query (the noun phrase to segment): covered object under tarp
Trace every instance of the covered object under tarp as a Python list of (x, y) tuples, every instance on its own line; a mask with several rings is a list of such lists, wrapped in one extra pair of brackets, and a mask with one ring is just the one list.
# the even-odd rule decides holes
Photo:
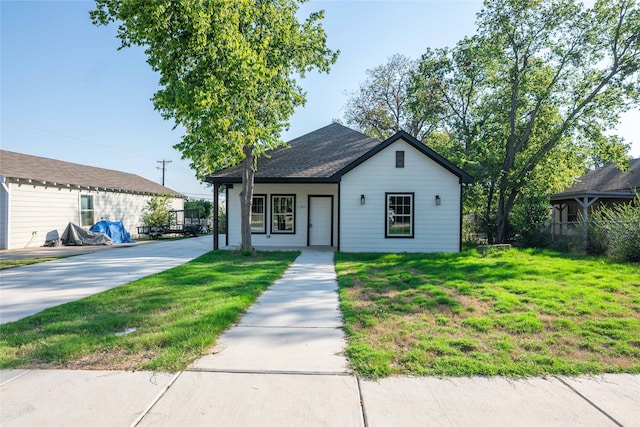
[(72, 246), (97, 245), (112, 245), (113, 243), (112, 239), (105, 234), (88, 231), (77, 225), (69, 222), (61, 238), (61, 242), (63, 245)]
[(133, 243), (130, 237), (130, 233), (126, 230), (122, 222), (100, 221), (95, 224), (88, 230), (91, 232), (97, 232), (105, 234), (110, 237), (114, 244), (127, 243)]

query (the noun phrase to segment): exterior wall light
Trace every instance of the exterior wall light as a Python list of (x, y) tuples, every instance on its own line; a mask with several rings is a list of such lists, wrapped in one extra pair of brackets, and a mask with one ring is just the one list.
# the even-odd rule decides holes
[(435, 198), (435, 204), (439, 206), (440, 204), (441, 206), (441, 199), (439, 195), (436, 195)]
[(363, 193), (360, 197), (360, 203), (361, 205), (365, 205), (365, 196)]

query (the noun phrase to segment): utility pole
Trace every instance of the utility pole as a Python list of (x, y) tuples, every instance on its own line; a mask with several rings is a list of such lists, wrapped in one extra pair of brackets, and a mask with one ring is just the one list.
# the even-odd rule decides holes
[(158, 161), (156, 162), (162, 164), (162, 168), (158, 167), (156, 168), (158, 169), (162, 169), (162, 183), (163, 187), (165, 184), (165, 176), (166, 164), (171, 163), (172, 161), (162, 159), (164, 160)]

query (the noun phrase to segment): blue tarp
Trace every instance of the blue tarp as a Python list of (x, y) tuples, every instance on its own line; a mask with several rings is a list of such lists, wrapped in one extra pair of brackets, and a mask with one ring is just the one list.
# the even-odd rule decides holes
[(131, 240), (129, 231), (127, 232), (122, 222), (99, 221), (88, 230), (92, 232), (97, 232), (105, 234), (111, 238), (114, 244), (125, 243), (133, 243), (133, 240)]

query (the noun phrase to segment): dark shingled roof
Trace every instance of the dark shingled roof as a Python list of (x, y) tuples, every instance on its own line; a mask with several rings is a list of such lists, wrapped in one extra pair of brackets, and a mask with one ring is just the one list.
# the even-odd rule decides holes
[(94, 167), (47, 158), (0, 150), (0, 175), (10, 179), (31, 180), (50, 183), (50, 184), (79, 186), (141, 193), (164, 194), (184, 198), (185, 196), (159, 184), (134, 174)]
[[(334, 123), (290, 141), (286, 146), (282, 146), (268, 152), (268, 157), (259, 157), (255, 178), (255, 182), (266, 182), (263, 180), (277, 179), (281, 181), (293, 180), (297, 182), (306, 181), (326, 181), (350, 163), (381, 143), (380, 141), (338, 124)], [(224, 183), (241, 182), (242, 163), (235, 166), (213, 173), (207, 178), (207, 182), (215, 182)]]
[(552, 196), (552, 200), (561, 200), (566, 197), (571, 197), (581, 195), (606, 195), (602, 193), (609, 193), (613, 196), (625, 195), (626, 192), (632, 198), (634, 193), (633, 189), (640, 190), (640, 158), (630, 160), (629, 170), (625, 172), (618, 169), (613, 163), (591, 171), (581, 177), (570, 187), (563, 192)]
[[(473, 178), (409, 135), (402, 131), (383, 142), (341, 125), (334, 123), (290, 141), (287, 146), (283, 146), (268, 152), (268, 157), (259, 157), (255, 179), (256, 183), (281, 182), (338, 182), (341, 176), (398, 139), (402, 138), (450, 171), (460, 177), (461, 182), (472, 182)], [(210, 174), (206, 182), (223, 184), (241, 182), (242, 164)]]

